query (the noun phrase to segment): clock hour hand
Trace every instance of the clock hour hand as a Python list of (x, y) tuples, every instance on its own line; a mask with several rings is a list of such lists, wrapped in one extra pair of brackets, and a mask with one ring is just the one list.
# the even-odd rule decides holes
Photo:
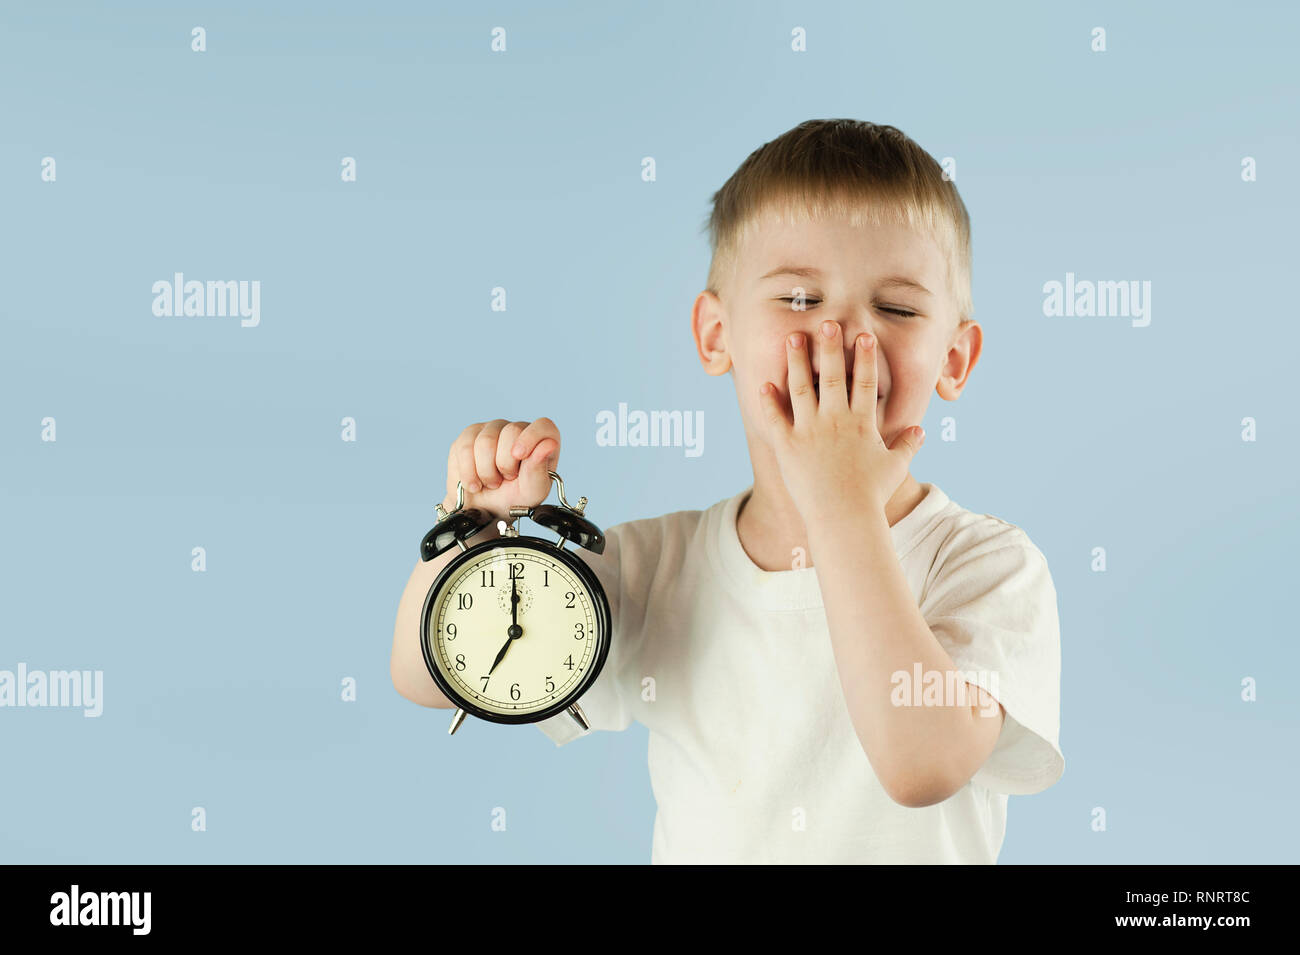
[(492, 667), (489, 671), (489, 677), (505, 656), (507, 651), (513, 640), (513, 637), (509, 637), (497, 655)]

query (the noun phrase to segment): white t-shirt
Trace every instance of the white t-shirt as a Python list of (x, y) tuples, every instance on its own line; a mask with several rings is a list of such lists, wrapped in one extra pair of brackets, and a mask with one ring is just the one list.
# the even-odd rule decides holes
[[(610, 601), (614, 627), (609, 657), (598, 679), (579, 701), (593, 729), (624, 730), (634, 718), (649, 729), (649, 771), (656, 804), (651, 863), (995, 863), (1004, 839), (1008, 794), (1034, 794), (1061, 778), (1064, 763), (1059, 744), (1060, 637), (1056, 595), (1045, 557), (1018, 526), (962, 508), (928, 482), (924, 499), (890, 530), (900, 564), (927, 623), (956, 665), (1004, 705), (1007, 715), (993, 753), (965, 786), (940, 804), (907, 809), (886, 795), (852, 726), (838, 676), (815, 566), (774, 572), (760, 570), (743, 550), (736, 531), (736, 513), (753, 486), (705, 510), (679, 511), (610, 527), (604, 555), (580, 552), (599, 577)], [(559, 746), (585, 734), (566, 712), (535, 724)]]

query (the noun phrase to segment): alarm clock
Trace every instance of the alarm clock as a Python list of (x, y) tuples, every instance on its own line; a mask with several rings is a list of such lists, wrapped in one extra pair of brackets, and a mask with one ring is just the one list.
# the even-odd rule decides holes
[[(559, 474), (548, 469), (562, 506), (510, 507), (508, 520), (497, 520), (501, 536), (468, 547), (465, 542), (494, 521), (490, 513), (464, 506), (464, 486), (458, 481), (455, 509), (448, 514), (439, 501), (436, 510), (438, 522), (421, 541), (420, 556), (425, 562), (457, 545), (461, 551), (438, 573), (424, 601), (420, 627), (421, 646), (429, 673), (443, 694), (457, 706), (449, 731), (453, 735), (468, 714), (494, 723), (533, 723), (567, 711), (585, 732), (590, 726), (577, 700), (595, 682), (607, 659), (611, 635), (611, 617), (607, 596), (595, 573), (575, 552), (564, 548), (567, 541), (599, 555), (605, 548), (605, 535), (583, 513), (587, 497), (570, 506)], [(523, 516), (559, 535), (557, 541), (520, 534), (513, 524)]]

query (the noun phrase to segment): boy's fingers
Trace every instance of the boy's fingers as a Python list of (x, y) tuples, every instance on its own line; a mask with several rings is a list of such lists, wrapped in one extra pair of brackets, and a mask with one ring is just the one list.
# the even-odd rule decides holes
[(841, 331), (838, 322), (828, 320), (823, 323), (818, 332), (820, 357), (819, 382), (818, 388), (820, 396), (818, 400), (819, 410), (834, 411), (842, 411), (848, 409), (848, 400), (845, 384), (846, 371)]
[(779, 404), (775, 385), (765, 381), (760, 388), (760, 404), (769, 429), (774, 434), (779, 431), (782, 426), (789, 427), (789, 421), (783, 409)]
[(463, 473), (464, 452), (468, 447), (477, 425), (469, 425), (454, 439), (448, 453), (447, 475), (448, 493), (454, 507), (457, 482), (465, 483), (465, 489), (469, 490), (468, 484)]
[(527, 426), (527, 422), (517, 422), (508, 423), (502, 427), (496, 446), (495, 465), (506, 480), (517, 478), (519, 469), (519, 461), (512, 453), (513, 446), (518, 437)]
[(811, 371), (806, 346), (806, 336), (800, 332), (796, 332), (787, 337), (786, 345), (788, 365), (788, 378), (791, 403), (796, 423), (816, 411), (816, 398), (812, 388)]
[(538, 443), (547, 438), (553, 439), (558, 447), (560, 442), (559, 429), (551, 419), (543, 417), (535, 420), (526, 426), (516, 439), (510, 451), (516, 459), (522, 459), (527, 457), (535, 450)]
[[(473, 436), (463, 435), (453, 444), (453, 454), (456, 460), (455, 478), (464, 486), (465, 490), (476, 493), (482, 489), (481, 484), (478, 480), (474, 457)], [(450, 493), (454, 494), (456, 489), (452, 488)]]
[(473, 451), (476, 472), (479, 479), (485, 487), (492, 489), (500, 486), (502, 478), (495, 464), (496, 450), (501, 429), (507, 422), (503, 419), (496, 419), (486, 423), (474, 440)]
[(456, 483), (461, 483), (466, 491), (478, 492), (482, 490), (482, 484), (478, 479), (478, 470), (474, 464), (474, 438), (478, 438), (478, 431), (482, 430), (482, 421), (466, 426), (451, 444), (451, 450), (446, 459), (455, 462), (454, 466), (448, 465), (447, 471), (448, 495), (451, 499), (452, 508), (456, 503)]
[(851, 408), (854, 412), (869, 416), (874, 419), (878, 384), (877, 379), (875, 337), (868, 333), (862, 333), (855, 342), (854, 381)]
[(550, 438), (540, 441), (529, 456), (524, 460), (524, 466), (548, 470), (553, 470), (552, 455), (558, 448), (558, 442)]

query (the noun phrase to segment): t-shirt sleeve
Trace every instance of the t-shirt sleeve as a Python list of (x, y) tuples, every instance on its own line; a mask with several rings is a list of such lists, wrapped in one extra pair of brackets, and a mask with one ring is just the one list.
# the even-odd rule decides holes
[(1003, 705), (1007, 714), (993, 751), (971, 780), (997, 793), (1033, 794), (1055, 783), (1063, 773), (1064, 761), (1059, 744), (1060, 679), (1060, 639), (1057, 597), (1046, 559), (1023, 531), (1013, 525), (1002, 525), (1000, 532), (958, 545), (938, 562), (920, 605), (923, 618), (969, 682), (979, 685)]
[(633, 669), (633, 654), (628, 647), (627, 628), (624, 624), (622, 581), (622, 538), (627, 525), (617, 525), (606, 530), (606, 548), (599, 556), (583, 549), (578, 555), (593, 571), (602, 585), (609, 602), (612, 622), (609, 652), (602, 670), (594, 682), (577, 700), (591, 728), (584, 732), (576, 721), (566, 710), (534, 724), (559, 747), (594, 730), (620, 731), (628, 728), (631, 721), (630, 710), (624, 697), (623, 684)]

